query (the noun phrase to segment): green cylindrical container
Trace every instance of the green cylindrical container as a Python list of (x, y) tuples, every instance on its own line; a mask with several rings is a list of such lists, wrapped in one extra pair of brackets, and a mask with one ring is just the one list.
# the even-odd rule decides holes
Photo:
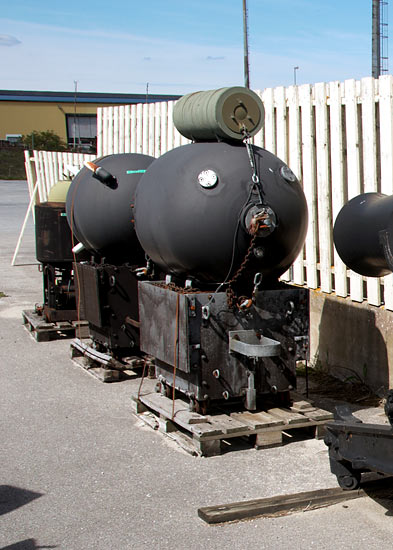
[(48, 196), (48, 202), (59, 203), (65, 203), (68, 190), (71, 184), (70, 178), (65, 180), (59, 180), (50, 190)]
[(246, 87), (228, 87), (215, 90), (197, 92), (186, 95), (179, 99), (175, 105), (173, 113), (173, 121), (178, 131), (185, 137), (194, 141), (229, 140), (243, 140), (245, 131), (252, 136), (260, 130), (264, 121), (264, 109), (262, 101), (256, 93)]

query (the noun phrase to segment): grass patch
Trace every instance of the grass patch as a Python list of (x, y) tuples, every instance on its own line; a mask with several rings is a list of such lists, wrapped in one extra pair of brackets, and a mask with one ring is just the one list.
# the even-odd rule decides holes
[(8, 296), (4, 293), (0, 291), (0, 298), (6, 297)]

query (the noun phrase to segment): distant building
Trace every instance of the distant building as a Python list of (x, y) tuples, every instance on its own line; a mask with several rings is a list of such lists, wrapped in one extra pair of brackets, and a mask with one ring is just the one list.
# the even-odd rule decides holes
[(96, 113), (98, 107), (177, 100), (180, 96), (174, 95), (135, 94), (68, 92), (29, 91), (0, 90), (0, 140), (16, 141), (24, 134), (29, 134), (34, 131), (41, 131), (52, 130), (71, 146), (76, 145), (88, 148), (96, 143), (97, 131)]

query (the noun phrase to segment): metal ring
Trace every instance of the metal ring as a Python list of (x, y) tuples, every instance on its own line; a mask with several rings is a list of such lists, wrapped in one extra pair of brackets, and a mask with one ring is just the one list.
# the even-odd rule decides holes
[(252, 178), (252, 182), (256, 184), (258, 184), (260, 180), (259, 179), (258, 175), (257, 174), (253, 174), (251, 180)]
[(255, 287), (258, 287), (262, 282), (262, 273), (259, 272), (255, 274), (253, 283)]

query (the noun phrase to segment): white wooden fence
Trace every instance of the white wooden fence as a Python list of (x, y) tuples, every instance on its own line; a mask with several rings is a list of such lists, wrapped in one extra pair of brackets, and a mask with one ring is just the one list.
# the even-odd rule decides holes
[(25, 165), (29, 191), (31, 198), (34, 194), (37, 198), (34, 202), (38, 203), (47, 201), (49, 192), (56, 182), (69, 177), (73, 177), (71, 167), (75, 167), (81, 169), (86, 160), (94, 160), (97, 155), (92, 155), (73, 153), (38, 151), (33, 151), (32, 157), (28, 151), (25, 151)]
[[(353, 80), (269, 89), (259, 92), (265, 107), (265, 126), (254, 138), (254, 144), (264, 147), (278, 156), (290, 166), (302, 183), (309, 207), (309, 226), (305, 246), (291, 269), (283, 276), (286, 281), (346, 297), (359, 302), (366, 300), (371, 304), (393, 310), (393, 274), (381, 279), (365, 278), (348, 270), (335, 251), (332, 238), (333, 223), (341, 207), (351, 198), (362, 192), (376, 191), (393, 194), (393, 76), (385, 75), (376, 80), (370, 77), (357, 81)], [(99, 108), (97, 115), (97, 156), (116, 153), (133, 152), (148, 154), (157, 157), (175, 147), (189, 142), (175, 130), (172, 120), (173, 102)], [(34, 153), (35, 171), (42, 180), (41, 187), (47, 189), (53, 181), (52, 174), (61, 173), (59, 156), (55, 157), (48, 153)], [(66, 164), (82, 163), (87, 155), (73, 155)], [(27, 160), (27, 173), (34, 171)]]

